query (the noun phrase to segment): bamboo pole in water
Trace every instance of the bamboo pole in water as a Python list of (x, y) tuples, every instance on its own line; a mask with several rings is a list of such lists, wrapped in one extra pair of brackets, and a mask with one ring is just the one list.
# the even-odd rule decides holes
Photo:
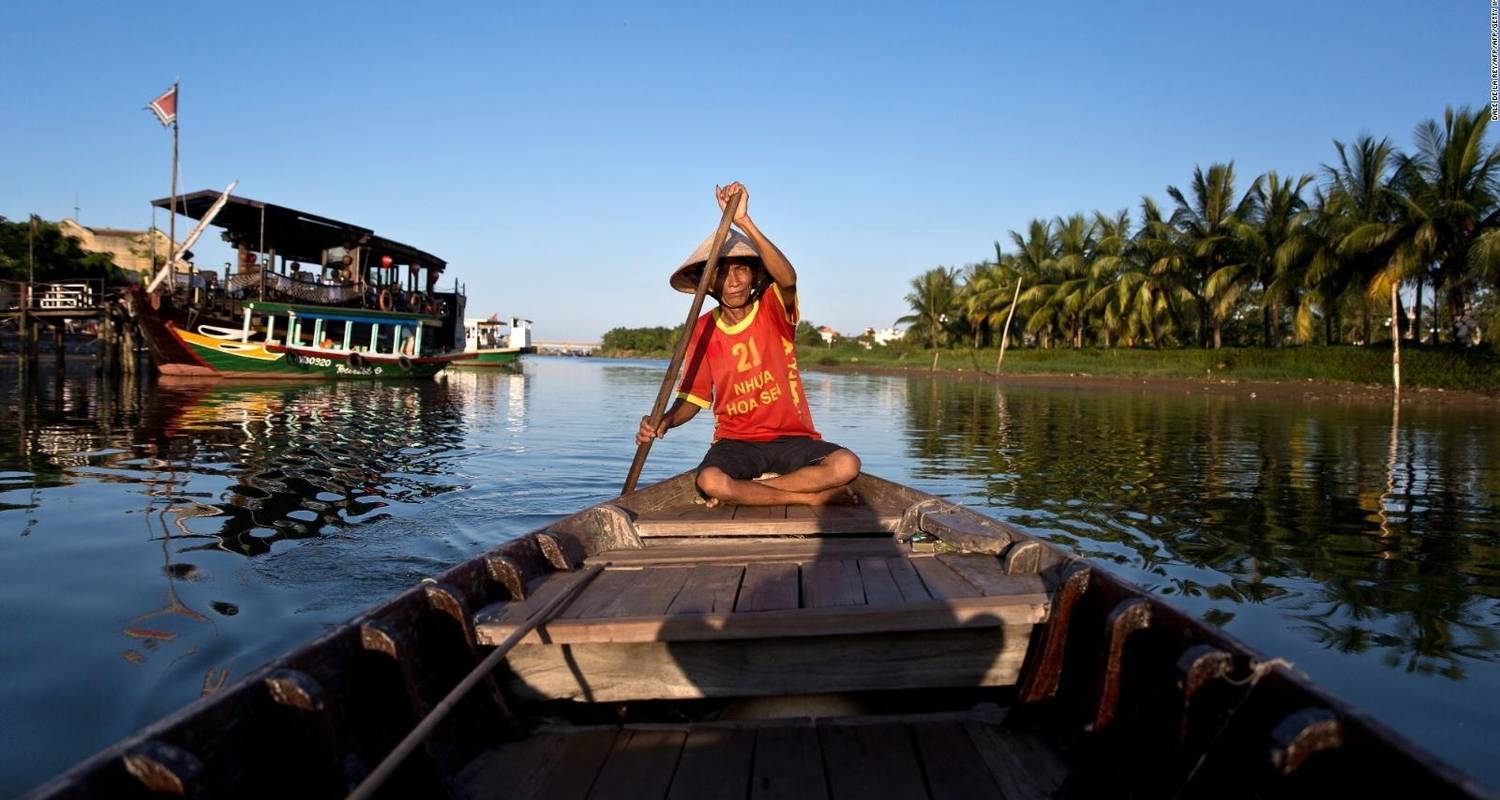
[(1002, 334), (1002, 340), (1000, 349), (997, 359), (995, 371), (997, 377), (1000, 373), (1004, 355), (1008, 345), (1008, 335), (1022, 283), (1020, 276), (1018, 276), (1012, 303), (1008, 312), (1006, 322)]
[(1401, 388), (1400, 359), (1400, 323), (1398, 313), (1398, 301), (1399, 281), (1393, 283), (1391, 294), (1392, 322), (1391, 328), (1392, 332), (1393, 356), (1393, 384), (1395, 394), (1399, 396)]

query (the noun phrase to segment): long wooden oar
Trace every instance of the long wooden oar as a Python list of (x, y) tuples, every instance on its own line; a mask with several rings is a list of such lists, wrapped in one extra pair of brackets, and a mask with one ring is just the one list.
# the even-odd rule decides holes
[(504, 640), (433, 708), (421, 721), (377, 766), (347, 797), (348, 800), (365, 800), (378, 790), (401, 764), (432, 731), (466, 693), (493, 671), (503, 657), (531, 631), (549, 621), (559, 610), (604, 569), (604, 565), (595, 564), (582, 571), (567, 588), (531, 615)]
[[(723, 215), (713, 238), (709, 256), (701, 277), (681, 335), (676, 345), (673, 357), (659, 390), (649, 420), (650, 429), (655, 431), (660, 425), (671, 390), (685, 356), (685, 352), (703, 303), (704, 297), (713, 279), (723, 244), (726, 239), (735, 210), (740, 204), (740, 196), (735, 196), (726, 204)], [(621, 493), (628, 494), (634, 490), (654, 439), (639, 444)]]

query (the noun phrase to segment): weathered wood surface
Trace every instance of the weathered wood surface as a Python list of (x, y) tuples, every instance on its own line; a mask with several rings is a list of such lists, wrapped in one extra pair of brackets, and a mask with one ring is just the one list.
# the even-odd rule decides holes
[(732, 510), (706, 509), (684, 510), (667, 515), (637, 517), (634, 522), (635, 531), (641, 538), (677, 536), (705, 536), (720, 537), (743, 536), (843, 534), (863, 534), (895, 531), (900, 525), (900, 514), (880, 511), (859, 506), (836, 506), (816, 509), (805, 507), (791, 507), (784, 518), (740, 518), (732, 515)]
[[(742, 639), (800, 638), (838, 635), (1028, 625), (1046, 621), (1048, 598), (1038, 581), (1034, 592), (1000, 596), (930, 600), (896, 606), (827, 606), (815, 608), (784, 608), (747, 613), (742, 607), (732, 612), (701, 612), (639, 617), (622, 617), (554, 620), (521, 640), (523, 645), (597, 643), (679, 642)], [(481, 623), (478, 627), (482, 644), (501, 641), (516, 628), (512, 625)]]
[(815, 639), (789, 638), (627, 643), (584, 643), (555, 646), (522, 646), (510, 652), (505, 687), (523, 700), (569, 699), (593, 702), (714, 697), (766, 696), (825, 692), (1015, 685), (1033, 625), (1025, 624), (973, 629), (861, 635), (832, 635)]
[(770, 611), (799, 608), (798, 566), (794, 564), (765, 564), (755, 563), (746, 567), (740, 592), (736, 602), (735, 611), (744, 612)]
[(910, 548), (888, 536), (839, 539), (772, 539), (711, 541), (697, 540), (690, 543), (663, 545), (648, 543), (644, 548), (604, 551), (588, 557), (586, 563), (606, 563), (618, 566), (641, 566), (657, 564), (689, 564), (773, 562), (799, 563), (822, 559), (837, 559), (871, 557), (896, 557), (910, 552)]
[[(1044, 580), (1038, 575), (1006, 575), (996, 557), (974, 555), (907, 558), (817, 560), (800, 564), (752, 562), (746, 566), (706, 565), (692, 567), (673, 565), (608, 569), (554, 619), (522, 640), (527, 644), (550, 644), (798, 637), (993, 626), (1005, 624), (1035, 624), (1046, 619), (1049, 600)], [(475, 634), (481, 644), (501, 641), (568, 582), (562, 572), (529, 584), (526, 600), (497, 602), (476, 615)]]
[(995, 797), (1024, 800), (1049, 797), (1060, 789), (1067, 773), (1060, 757), (1036, 740), (981, 715), (931, 714), (908, 717), (850, 717), (819, 720), (796, 719), (668, 725), (597, 726), (570, 730), (551, 727), (522, 741), (498, 746), (468, 765), (456, 785), (458, 798), (552, 798), (666, 800), (740, 800), (758, 798), (961, 800)]

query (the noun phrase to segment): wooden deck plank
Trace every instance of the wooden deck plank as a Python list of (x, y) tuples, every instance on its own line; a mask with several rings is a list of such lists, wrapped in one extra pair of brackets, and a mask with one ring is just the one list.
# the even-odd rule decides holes
[[(521, 639), (521, 644), (642, 643), (815, 637), (1038, 624), (1046, 620), (1050, 601), (1041, 578), (1033, 576), (1035, 591), (1021, 594), (933, 600), (890, 606), (839, 606), (816, 608), (785, 607), (796, 600), (796, 574), (788, 573), (782, 580), (791, 586), (771, 587), (758, 601), (748, 597), (743, 587), (734, 612), (671, 613), (644, 617), (557, 619)], [(497, 623), (481, 617), (476, 620), (476, 636), (479, 644), (494, 645), (508, 637), (516, 626)], [(750, 608), (759, 601), (784, 607), (767, 609)], [(785, 591), (784, 597), (773, 596), (775, 591)]]
[(912, 559), (912, 565), (922, 580), (924, 585), (933, 598), (942, 600), (980, 596), (981, 592), (940, 560), (934, 557)]
[(747, 566), (735, 608), (737, 612), (768, 611), (799, 608), (798, 566), (794, 564), (773, 564), (751, 564)]
[(922, 771), (906, 726), (899, 724), (841, 724), (830, 722), (818, 725), (819, 740), (822, 748), (831, 798), (835, 800), (865, 800), (872, 797), (924, 798), (926, 794)]
[(935, 557), (952, 569), (985, 595), (1001, 595), (1025, 590), (1030, 584), (1023, 575), (1010, 575), (1006, 573), (1000, 559), (992, 555), (980, 554), (946, 554)]
[(785, 520), (787, 512), (787, 505), (761, 506), (745, 506), (741, 505), (734, 508), (732, 519), (739, 521)]
[(756, 745), (750, 793), (751, 800), (826, 800), (828, 793), (822, 758), (816, 729), (810, 724), (793, 726), (763, 728), (757, 731)]
[(820, 560), (801, 565), (802, 608), (818, 608), (848, 606), (860, 606), (865, 604), (865, 595), (857, 564), (854, 560)]
[(515, 742), (506, 742), (477, 757), (456, 776), (454, 786), (456, 796), (465, 800), (487, 800), (501, 795), (521, 799), (536, 797), (556, 764), (555, 756), (566, 744), (567, 734), (540, 733)]
[(664, 614), (681, 589), (692, 569), (684, 566), (655, 566), (639, 570), (639, 577), (616, 595), (612, 600), (587, 616), (595, 618), (629, 617), (659, 615)]
[(687, 734), (685, 730), (643, 729), (621, 731), (588, 796), (592, 800), (660, 800), (664, 798), (673, 778), (678, 760)]
[(637, 581), (641, 580), (646, 570), (606, 570), (600, 574), (558, 615), (558, 619), (575, 619), (595, 616), (598, 612), (617, 599), (620, 594), (628, 591)]
[(756, 731), (749, 728), (708, 727), (694, 726), (688, 734), (666, 800), (744, 800), (749, 790)]
[(652, 545), (642, 548), (606, 551), (587, 558), (585, 564), (607, 563), (619, 566), (640, 566), (656, 564), (689, 564), (732, 563), (743, 564), (771, 561), (793, 563), (832, 558), (836, 559), (869, 557), (892, 558), (904, 557), (910, 550), (890, 536), (841, 539), (787, 539), (776, 541), (705, 540), (689, 544)]
[(681, 590), (673, 600), (665, 612), (669, 615), (704, 613), (727, 613), (733, 610), (744, 568), (736, 565), (700, 565), (686, 568), (690, 571)]
[(570, 573), (554, 572), (528, 583), (526, 600), (519, 602), (503, 602), (485, 609), (488, 614), (498, 613), (500, 622), (507, 624), (518, 624), (530, 616), (534, 611), (543, 607), (572, 583), (573, 577)]
[(701, 505), (695, 504), (652, 512), (640, 517), (646, 519), (660, 519), (665, 520), (723, 522), (732, 519), (735, 507), (721, 504), (711, 508), (705, 504)]
[(687, 536), (743, 536), (875, 533), (895, 531), (900, 525), (903, 509), (887, 509), (859, 505), (814, 507), (802, 506), (785, 506), (785, 516), (775, 516), (775, 511), (765, 518), (750, 516), (758, 512), (746, 512), (742, 515), (732, 506), (722, 506), (712, 510), (698, 505), (690, 509), (668, 509), (640, 514), (634, 520), (636, 531), (642, 537)]
[[(542, 647), (520, 646), (511, 651), (501, 676), (506, 690), (519, 702), (562, 699), (596, 702), (755, 696), (827, 692), (882, 691), (960, 686), (1014, 686), (1019, 676), (1034, 625), (994, 626), (994, 614), (983, 614), (986, 626), (960, 630), (919, 630), (867, 635), (829, 635), (818, 641), (786, 638), (681, 642), (589, 643)], [(780, 612), (730, 614), (746, 619)], [(825, 610), (803, 610), (817, 615)]]
[[(593, 729), (567, 735), (561, 748), (548, 756), (555, 764), (533, 797), (551, 800), (584, 800), (595, 783), (602, 767), (610, 753), (617, 737), (618, 731), (614, 729)], [(496, 795), (504, 796), (503, 790)]]
[(963, 725), (983, 761), (1000, 787), (1002, 796), (1010, 800), (1042, 800), (1053, 797), (1066, 778), (1066, 768), (1055, 754), (1045, 747), (1032, 749), (1022, 745), (1023, 736), (1009, 733), (992, 724), (969, 722)]
[(886, 558), (861, 558), (856, 562), (865, 597), (866, 605), (873, 607), (889, 606), (902, 604), (905, 600), (899, 588), (893, 579)]
[(928, 600), (932, 597), (916, 572), (909, 559), (905, 557), (898, 558), (887, 558), (886, 565), (904, 600), (909, 603)]
[(926, 776), (928, 793), (932, 800), (969, 800), (980, 797), (1010, 796), (1001, 793), (1000, 787), (980, 756), (969, 734), (959, 722), (914, 723), (910, 728)]

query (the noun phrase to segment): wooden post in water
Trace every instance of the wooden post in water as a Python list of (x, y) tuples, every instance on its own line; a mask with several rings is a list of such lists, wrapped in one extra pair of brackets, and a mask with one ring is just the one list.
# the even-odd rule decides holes
[(1007, 315), (1006, 322), (1002, 334), (1002, 340), (997, 360), (995, 371), (996, 377), (1000, 374), (1004, 356), (1008, 343), (1008, 335), (1022, 283), (1021, 277), (1018, 274), (1016, 288), (1013, 296), (1013, 300)]
[(124, 374), (133, 376), (136, 372), (135, 332), (134, 326), (129, 319), (122, 320), (121, 341), (121, 369)]
[(1400, 321), (1398, 315), (1398, 302), (1399, 280), (1393, 283), (1391, 294), (1392, 322), (1391, 328), (1392, 332), (1393, 356), (1393, 380), (1394, 392), (1398, 397), (1401, 390), (1400, 357)]
[(60, 319), (55, 322), (53, 329), (53, 337), (54, 359), (56, 363), (56, 367), (60, 371), (64, 369), (66, 352), (65, 347), (65, 336), (66, 320)]
[(109, 308), (107, 303), (101, 302), (96, 326), (95, 339), (95, 357), (94, 368), (95, 374), (107, 374), (107, 361)]
[(20, 310), (19, 326), (21, 337), (21, 365), (23, 369), (30, 369), (33, 364), (35, 355), (34, 350), (33, 322), (30, 314), (31, 296), (31, 282), (22, 283), (20, 290)]

